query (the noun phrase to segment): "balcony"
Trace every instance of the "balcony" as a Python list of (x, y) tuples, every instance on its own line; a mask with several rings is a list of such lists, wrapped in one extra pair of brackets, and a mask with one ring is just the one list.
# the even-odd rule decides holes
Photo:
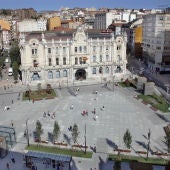
[(76, 69), (87, 68), (88, 66), (88, 64), (79, 64), (77, 65), (73, 65), (73, 68)]

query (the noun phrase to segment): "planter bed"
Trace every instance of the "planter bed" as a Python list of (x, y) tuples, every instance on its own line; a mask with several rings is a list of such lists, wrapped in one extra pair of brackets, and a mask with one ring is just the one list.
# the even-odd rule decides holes
[(136, 151), (136, 153), (141, 154), (147, 154), (147, 152), (145, 151)]

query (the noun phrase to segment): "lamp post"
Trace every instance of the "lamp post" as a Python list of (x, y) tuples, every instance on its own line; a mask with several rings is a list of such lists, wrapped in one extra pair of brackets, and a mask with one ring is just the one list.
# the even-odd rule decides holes
[(27, 144), (28, 148), (30, 146), (29, 141), (28, 126), (28, 120), (30, 119), (26, 119), (26, 132)]
[(85, 126), (85, 137), (84, 135), (85, 141), (85, 155), (86, 153), (86, 123)]
[(150, 140), (151, 132), (149, 128), (148, 136), (147, 137), (148, 141), (147, 148), (147, 160), (148, 158), (150, 147)]

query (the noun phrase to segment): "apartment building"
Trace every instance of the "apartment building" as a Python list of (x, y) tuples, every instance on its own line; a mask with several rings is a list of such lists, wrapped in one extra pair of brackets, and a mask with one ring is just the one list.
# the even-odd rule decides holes
[(59, 27), (61, 27), (61, 18), (59, 16), (56, 16), (49, 18), (47, 22), (47, 28), (49, 31), (54, 30)]
[(111, 12), (103, 12), (95, 14), (94, 25), (94, 29), (101, 29), (102, 30), (107, 29), (110, 24), (112, 24), (114, 17), (113, 18), (113, 13)]
[(39, 20), (31, 19), (24, 19), (26, 20), (18, 21), (17, 24), (17, 31), (20, 32), (25, 32), (40, 31), (46, 31), (47, 29), (47, 20), (45, 19), (37, 19)]
[(143, 59), (144, 57), (146, 63), (150, 69), (158, 71), (170, 71), (170, 13), (155, 13), (157, 14), (152, 14), (144, 16), (143, 21), (142, 28), (143, 26)]
[(20, 34), (20, 43), (19, 43), (21, 55), (21, 65), (20, 69), (22, 73), (22, 80), (24, 84), (31, 85), (35, 85), (39, 83), (45, 84), (48, 83), (59, 86), (73, 85), (78, 82), (83, 81), (87, 83), (91, 82), (95, 83), (111, 81), (115, 78), (115, 79), (119, 81), (126, 76), (126, 66), (127, 62), (126, 57), (126, 43), (127, 41), (126, 34), (121, 34), (117, 35), (113, 33), (101, 33), (94, 30), (85, 30), (83, 25), (76, 30), (67, 31), (39, 32), (33, 32), (25, 34)]

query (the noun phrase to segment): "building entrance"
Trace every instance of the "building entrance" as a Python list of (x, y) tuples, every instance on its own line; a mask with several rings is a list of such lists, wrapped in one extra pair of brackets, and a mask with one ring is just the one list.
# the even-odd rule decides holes
[(75, 75), (75, 79), (78, 80), (82, 80), (86, 79), (86, 71), (84, 69), (80, 69), (76, 71)]

